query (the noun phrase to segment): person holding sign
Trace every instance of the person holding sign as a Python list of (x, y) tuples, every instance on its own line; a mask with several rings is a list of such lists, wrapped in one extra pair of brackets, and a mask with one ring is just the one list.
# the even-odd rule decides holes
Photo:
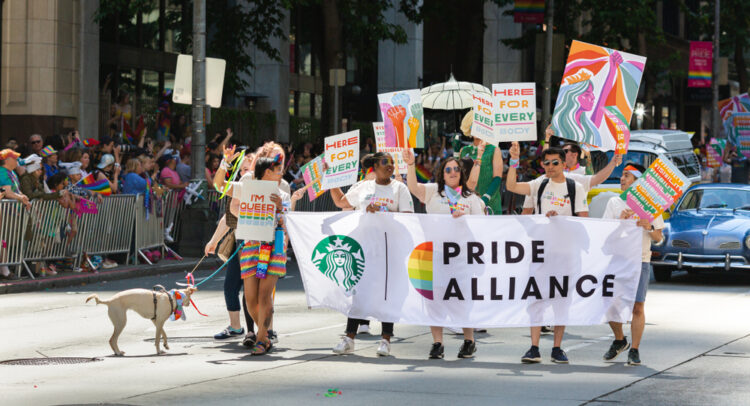
[[(516, 182), (516, 170), (519, 164), (520, 148), (518, 142), (513, 142), (509, 152), (510, 157), (508, 174), (506, 186), (507, 190), (522, 195), (531, 196), (534, 200), (537, 213), (552, 217), (560, 215), (588, 217), (588, 207), (585, 192), (581, 184), (565, 176), (564, 171), (564, 153), (560, 148), (552, 147), (542, 152), (543, 165), (546, 176), (538, 178), (530, 182)], [(531, 327), (531, 336), (532, 346), (522, 358), (522, 363), (537, 363), (542, 361), (538, 348), (542, 326)], [(554, 326), (554, 342), (551, 355), (552, 361), (556, 363), (568, 363), (567, 354), (560, 348), (566, 326)]]
[[(614, 322), (608, 322), (616, 338), (602, 358), (606, 361), (611, 361), (622, 352), (629, 349), (627, 365), (640, 365), (639, 347), (645, 326), (645, 299), (651, 272), (650, 260), (651, 256), (651, 242), (660, 242), (663, 238), (662, 230), (665, 226), (661, 215), (656, 217), (653, 222), (637, 217), (620, 196), (614, 196), (608, 201), (603, 218), (608, 219), (637, 220), (637, 225), (643, 228), (642, 265), (632, 316), (631, 327), (632, 345), (628, 344), (627, 339), (624, 335), (622, 323)], [(629, 162), (624, 169), (620, 181), (621, 190), (626, 191), (646, 171), (643, 166)]]
[[(474, 162), (467, 184), (470, 189), (474, 190), (476, 194), (480, 196), (482, 201), (490, 208), (493, 214), (498, 215), (502, 214), (501, 190), (503, 169), (504, 169), (502, 155), (500, 149), (493, 145), (488, 145), (479, 138), (474, 137), (473, 144), (463, 147), (459, 153), (459, 157), (472, 159)], [(469, 111), (464, 117), (461, 124), (461, 130), (466, 136), (471, 137), (471, 130), (473, 122), (473, 111)]]
[[(331, 196), (335, 205), (342, 209), (350, 209), (363, 210), (368, 213), (391, 212), (414, 213), (413, 201), (406, 185), (399, 181), (392, 179), (395, 168), (393, 159), (389, 153), (377, 152), (372, 157), (374, 162), (373, 169), (375, 180), (364, 180), (356, 188), (352, 187), (345, 195), (339, 187), (331, 189)], [(332, 349), (335, 354), (348, 354), (353, 352), (355, 348), (354, 341), (359, 325), (364, 323), (365, 320), (348, 318), (345, 332), (346, 336)], [(381, 339), (376, 353), (380, 356), (386, 356), (390, 354), (390, 339), (393, 335), (393, 322), (381, 322), (382, 328)]]
[[(437, 183), (421, 184), (417, 182), (415, 166), (415, 158), (413, 152), (407, 149), (403, 152), (403, 157), (408, 167), (407, 176), (407, 184), (411, 193), (424, 203), (428, 214), (437, 213), (451, 214), (455, 218), (468, 214), (473, 215), (484, 215), (484, 202), (467, 187), (465, 174), (456, 158), (450, 157), (443, 161), (436, 176)], [(430, 359), (440, 359), (444, 358), (443, 327), (430, 326), (433, 342), (429, 355)], [(472, 358), (476, 350), (473, 328), (463, 328), (464, 341), (458, 352), (458, 358)]]

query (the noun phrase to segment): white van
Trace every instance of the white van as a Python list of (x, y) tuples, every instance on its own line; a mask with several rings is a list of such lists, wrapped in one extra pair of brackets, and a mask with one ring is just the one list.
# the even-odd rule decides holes
[[(623, 160), (623, 165), (618, 166), (606, 181), (591, 190), (588, 196), (590, 202), (588, 214), (592, 217), (601, 217), (610, 197), (621, 193), (619, 182), (625, 163), (630, 162), (639, 164), (647, 168), (659, 157), (672, 162), (683, 174), (689, 178), (691, 184), (700, 182), (701, 178), (699, 158), (694, 153), (690, 134), (677, 130), (639, 130), (631, 132), (628, 151)], [(592, 164), (595, 173), (603, 168), (613, 156), (613, 151), (604, 152), (598, 151), (592, 151)]]

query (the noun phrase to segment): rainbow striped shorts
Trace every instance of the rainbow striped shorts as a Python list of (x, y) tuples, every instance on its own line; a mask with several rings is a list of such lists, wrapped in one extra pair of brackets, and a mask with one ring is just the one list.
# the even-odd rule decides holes
[[(239, 254), (240, 256), (240, 260), (241, 278), (244, 279), (255, 276), (259, 257), (261, 242), (257, 241), (246, 241)], [(286, 276), (286, 251), (281, 255), (271, 255), (268, 266), (267, 275), (282, 277)]]

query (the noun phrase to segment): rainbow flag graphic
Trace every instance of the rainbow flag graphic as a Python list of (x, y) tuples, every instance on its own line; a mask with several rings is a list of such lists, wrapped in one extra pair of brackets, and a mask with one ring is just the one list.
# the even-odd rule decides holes
[(77, 185), (85, 189), (107, 196), (111, 195), (111, 190), (110, 185), (108, 180), (104, 179), (98, 181), (94, 178), (93, 174), (89, 174), (89, 175), (79, 181)]
[(460, 201), (461, 195), (461, 191), (462, 189), (460, 185), (456, 190), (446, 185), (444, 187), (444, 193), (448, 200), (451, 214), (455, 212), (455, 211), (459, 209), (458, 204), (459, 199)]
[(412, 252), (409, 258), (408, 265), (408, 273), (410, 282), (420, 295), (430, 300), (433, 300), (433, 243), (429, 241), (418, 245)]
[(416, 165), (415, 168), (416, 173), (418, 181), (421, 183), (425, 183), (429, 182), (432, 177), (432, 176), (429, 170), (422, 165)]
[(545, 4), (545, 0), (515, 0), (514, 15), (514, 22), (519, 23), (524, 23), (541, 24), (544, 22)]

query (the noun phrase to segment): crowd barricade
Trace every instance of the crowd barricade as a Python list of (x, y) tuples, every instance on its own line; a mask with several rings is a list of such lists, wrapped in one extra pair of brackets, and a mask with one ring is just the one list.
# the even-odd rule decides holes
[(83, 238), (78, 238), (78, 234), (82, 231), (75, 215), (72, 211), (61, 206), (57, 200), (33, 200), (31, 204), (31, 208), (28, 215), (29, 219), (25, 236), (27, 237), (23, 257), (24, 266), (30, 274), (29, 262), (71, 259), (75, 262), (72, 266), (76, 267)]
[(149, 264), (152, 264), (151, 260), (145, 255), (144, 250), (157, 248), (161, 249), (165, 247), (164, 242), (165, 212), (164, 204), (167, 194), (161, 198), (155, 198), (151, 205), (152, 208), (147, 217), (143, 195), (138, 195), (135, 204), (135, 210), (131, 210), (135, 215), (135, 245), (134, 260), (136, 264), (142, 259)]
[[(134, 205), (136, 204), (136, 195), (114, 195), (103, 198), (100, 203), (97, 199), (93, 201), (97, 204), (98, 214), (83, 214), (79, 221), (79, 234), (76, 238), (82, 239), (80, 254), (101, 255), (129, 253), (131, 249), (133, 234), (133, 226), (135, 215)], [(130, 263), (128, 258), (125, 263)]]
[[(24, 251), (24, 238), (29, 218), (28, 213), (20, 202), (13, 200), (0, 200), (0, 244), (0, 265), (5, 266), (15, 266), (18, 278), (20, 276), (23, 265)], [(33, 273), (26, 267), (29, 277), (34, 278)]]
[(206, 198), (208, 210), (216, 216), (217, 221), (221, 219), (225, 213), (226, 203), (228, 196), (221, 200), (221, 192), (215, 191), (217, 190), (207, 189), (206, 192)]
[(164, 222), (165, 236), (169, 235), (172, 240), (176, 239), (180, 234), (180, 215), (185, 205), (183, 195), (180, 190), (171, 189), (166, 192), (163, 197)]

